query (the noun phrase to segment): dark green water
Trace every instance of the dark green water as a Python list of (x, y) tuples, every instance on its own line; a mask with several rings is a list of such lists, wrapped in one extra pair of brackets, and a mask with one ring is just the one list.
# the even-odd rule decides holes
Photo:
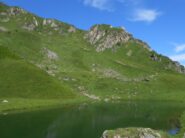
[(175, 127), (179, 127), (179, 123), (178, 119), (185, 108), (183, 107), (181, 103), (163, 102), (154, 102), (131, 102), (108, 104), (103, 103), (101, 104), (92, 104), (90, 105), (84, 104), (76, 106), (63, 108), (40, 111), (4, 115), (0, 115), (0, 138), (100, 138), (100, 137), (104, 130), (109, 129), (121, 128), (126, 127), (149, 127), (155, 129), (161, 129), (166, 131), (170, 129)]

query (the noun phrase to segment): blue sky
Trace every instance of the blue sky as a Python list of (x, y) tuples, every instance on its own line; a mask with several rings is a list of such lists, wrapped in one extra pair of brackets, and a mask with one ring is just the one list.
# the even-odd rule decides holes
[(100, 23), (110, 24), (114, 26), (123, 26), (128, 32), (132, 33), (135, 37), (147, 42), (151, 47), (153, 49), (159, 53), (170, 57), (175, 60), (176, 60), (185, 65), (185, 7), (185, 0), (0, 0), (9, 5), (14, 6), (19, 6), (25, 9), (42, 17), (49, 18), (54, 18), (74, 25), (79, 28), (87, 30), (94, 24), (102, 24)]

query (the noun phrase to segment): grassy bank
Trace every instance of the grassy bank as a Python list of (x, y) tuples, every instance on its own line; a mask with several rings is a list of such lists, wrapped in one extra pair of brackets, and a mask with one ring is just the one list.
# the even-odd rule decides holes
[(86, 102), (90, 101), (85, 98), (81, 97), (82, 98), (70, 99), (66, 100), (62, 99), (34, 99), (16, 98), (6, 98), (2, 99), (1, 97), (0, 101), (1, 101), (5, 100), (9, 102), (0, 102), (0, 114), (4, 114), (14, 112), (22, 112), (35, 110), (39, 110), (53, 108), (58, 107), (58, 108), (63, 106), (70, 105), (79, 104), (85, 102)]

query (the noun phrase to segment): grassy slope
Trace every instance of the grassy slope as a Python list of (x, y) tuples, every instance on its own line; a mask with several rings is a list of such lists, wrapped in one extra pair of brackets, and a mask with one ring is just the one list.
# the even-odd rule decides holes
[[(36, 31), (27, 31), (21, 28), (23, 24), (21, 19), (30, 20), (34, 17), (30, 14), (28, 14), (11, 17), (11, 21), (4, 23), (0, 21), (0, 26), (7, 28), (9, 32), (0, 32), (0, 96), (0, 100), (7, 99), (10, 103), (0, 103), (0, 111), (12, 109), (33, 108), (33, 107), (55, 105), (65, 103), (70, 103), (83, 100), (77, 93), (84, 92), (98, 96), (102, 99), (114, 99), (119, 98), (127, 100), (141, 99), (150, 100), (162, 100), (183, 101), (185, 97), (185, 86), (183, 83), (185, 79), (184, 75), (177, 73), (173, 71), (164, 69), (165, 65), (167, 65), (169, 61), (166, 57), (162, 57), (162, 62), (151, 61), (150, 56), (152, 54), (141, 46), (132, 42), (119, 47), (116, 51), (108, 50), (102, 53), (97, 53), (93, 47), (83, 39), (85, 32), (79, 30), (75, 33), (58, 34), (49, 27), (44, 28), (41, 24)], [(59, 60), (49, 60), (42, 52), (43, 48), (46, 48), (52, 51), (58, 55)], [(55, 77), (49, 76), (45, 71), (49, 70), (54, 71)], [(44, 65), (44, 68), (40, 69), (33, 65)], [(0, 10), (6, 10), (7, 7), (1, 6)], [(127, 53), (132, 50), (132, 55), (128, 57)], [(40, 24), (43, 20), (40, 18), (36, 17)], [(63, 24), (64, 30), (67, 28), (66, 24)], [(47, 34), (50, 31), (52, 35)], [(55, 69), (51, 68), (56, 65)], [(67, 81), (63, 79), (67, 77)]]
[[(43, 70), (54, 70), (56, 78), (63, 84), (67, 85), (77, 91), (81, 92), (78, 88), (83, 86), (86, 92), (90, 94), (94, 94), (100, 97), (105, 98), (119, 97), (123, 99), (137, 99), (150, 98), (158, 100), (180, 100), (184, 98), (185, 94), (184, 93), (185, 86), (181, 84), (185, 80), (184, 76), (169, 70), (164, 70), (164, 64), (169, 61), (163, 57), (163, 62), (155, 62), (150, 59), (150, 52), (133, 42), (129, 43), (119, 47), (116, 52), (109, 50), (102, 53), (97, 53), (94, 48), (87, 43), (83, 37), (85, 32), (81, 31), (77, 31), (76, 33), (67, 33), (62, 35), (53, 31), (52, 36), (38, 29), (45, 29), (42, 25), (35, 31), (26, 31), (20, 27), (22, 23), (19, 18), (27, 17), (29, 21), (32, 16), (31, 14), (25, 15), (16, 15), (19, 17), (12, 17), (11, 22), (5, 23), (1, 23), (1, 25), (9, 29), (9, 32), (4, 32), (0, 33), (0, 44), (8, 48), (26, 61), (39, 65), (44, 65)], [(51, 61), (46, 58), (46, 55), (42, 54), (42, 48), (46, 48), (54, 52), (58, 55), (59, 59), (55, 61)], [(127, 56), (128, 51), (132, 51), (132, 56)], [(43, 20), (37, 17), (40, 24)], [(62, 80), (66, 77), (70, 79), (67, 81)], [(114, 72), (107, 76), (106, 73), (108, 72)], [(52, 69), (52, 66), (56, 66), (56, 69)], [(118, 75), (120, 79), (116, 79), (116, 75)], [(72, 78), (77, 81), (71, 81)], [(51, 32), (51, 28), (47, 28)]]
[(5, 100), (5, 99), (9, 101), (8, 103), (0, 103), (0, 111), (12, 109), (21, 109), (25, 108), (26, 109), (38, 107), (56, 105), (65, 103), (67, 101), (71, 102), (75, 99), (76, 100), (77, 95), (74, 93), (72, 91), (69, 87), (63, 84), (62, 85), (52, 77), (43, 71), (31, 64), (26, 62), (11, 52), (6, 48), (2, 46), (0, 46), (0, 71), (1, 69), (0, 76), (0, 99), (1, 101)]
[[(84, 40), (84, 32), (79, 30), (75, 33), (70, 33), (58, 34), (49, 27), (44, 28), (41, 24), (36, 31), (27, 31), (21, 28), (22, 24), (21, 18), (28, 20), (32, 19), (34, 15), (28, 14), (20, 15), (11, 18), (11, 22), (4, 23), (0, 21), (0, 26), (8, 28), (9, 32), (0, 32), (0, 69), (4, 71), (0, 71), (0, 99), (7, 99), (11, 102), (7, 104), (0, 104), (0, 110), (23, 108), (29, 108), (37, 106), (45, 106), (70, 102), (74, 100), (77, 101), (82, 99), (73, 92), (84, 92), (98, 96), (102, 99), (118, 99), (127, 100), (142, 99), (182, 101), (185, 97), (184, 91), (185, 87), (184, 83), (185, 79), (184, 75), (179, 74), (173, 71), (164, 69), (165, 65), (169, 62), (167, 58), (162, 57), (162, 62), (156, 62), (151, 60), (150, 57), (151, 53), (137, 44), (131, 42), (119, 47), (116, 51), (108, 50), (102, 53), (97, 53), (91, 45)], [(59, 59), (57, 60), (49, 60), (45, 54), (41, 51), (46, 48), (57, 54)], [(54, 71), (55, 77), (52, 77), (44, 72), (49, 70)], [(40, 69), (33, 65), (44, 65), (44, 68)], [(132, 55), (128, 57), (127, 53), (132, 50)], [(43, 20), (40, 18), (36, 17), (40, 24)], [(48, 31), (52, 32), (52, 36), (48, 34)], [(51, 68), (56, 65), (55, 69)], [(67, 28), (65, 24), (64, 30)]]
[[(2, 35), (1, 39), (4, 46), (8, 47), (16, 53), (26, 60), (34, 62), (36, 64), (42, 64), (46, 65), (45, 68), (50, 68), (50, 66), (55, 65), (57, 66), (56, 78), (77, 91), (79, 86), (83, 86), (89, 94), (93, 94), (105, 98), (110, 98), (113, 96), (118, 96), (124, 99), (128, 99), (129, 96), (132, 99), (138, 99), (148, 98), (164, 100), (181, 100), (185, 97), (184, 92), (185, 86), (182, 84), (185, 80), (184, 76), (174, 72), (162, 69), (164, 63), (157, 63), (151, 60), (148, 56), (149, 55), (146, 50), (135, 45), (134, 43), (128, 44), (128, 47), (124, 46), (120, 48), (117, 52), (107, 51), (103, 53), (97, 53), (92, 46), (89, 46), (89, 44), (83, 40), (83, 33), (79, 32), (75, 34), (69, 34), (65, 36), (56, 35), (48, 37), (47, 35), (40, 35), (36, 32), (29, 32), (22, 31), (18, 32), (13, 32), (10, 34), (7, 33)], [(40, 54), (43, 48), (49, 49), (56, 53), (59, 57), (59, 60), (50, 62), (41, 54)], [(129, 57), (125, 54), (130, 50), (134, 51), (133, 52), (133, 56)], [(62, 79), (66, 77), (75, 79), (76, 81), (69, 80), (65, 81)], [(108, 76), (104, 75), (110, 70), (115, 72)], [(116, 72), (118, 75), (120, 79), (116, 79)], [(9, 42), (7, 44), (6, 38), (9, 38)]]

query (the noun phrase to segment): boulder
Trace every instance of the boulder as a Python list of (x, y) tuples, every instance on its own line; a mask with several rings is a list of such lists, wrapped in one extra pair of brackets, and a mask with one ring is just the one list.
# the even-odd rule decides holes
[(168, 138), (167, 134), (163, 133), (164, 132), (154, 130), (149, 128), (122, 128), (124, 129), (120, 128), (122, 129), (110, 130), (108, 130), (104, 131), (104, 132), (101, 138)]
[(8, 103), (8, 100), (3, 100), (2, 103)]
[(8, 29), (2, 26), (0, 26), (0, 32), (7, 32), (8, 30)]

